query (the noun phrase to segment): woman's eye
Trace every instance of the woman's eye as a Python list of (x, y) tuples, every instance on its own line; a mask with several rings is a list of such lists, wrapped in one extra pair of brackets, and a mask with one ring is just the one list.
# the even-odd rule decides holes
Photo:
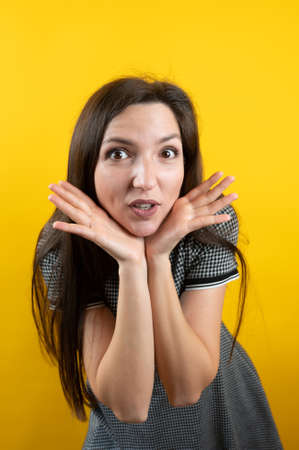
[(162, 153), (169, 152), (169, 151), (173, 152), (175, 156), (174, 157), (174, 158), (165, 158), (168, 159), (173, 159), (177, 156), (179, 152), (177, 152), (179, 151), (173, 148), (167, 148), (163, 150)]
[[(118, 148), (117, 148), (110, 150), (107, 154), (107, 159), (109, 156), (109, 159), (111, 155), (115, 153), (123, 153), (121, 152), (125, 153), (125, 150)], [(117, 159), (124, 159), (122, 158), (116, 158)], [(114, 158), (112, 158), (112, 159), (116, 159)]]
[[(116, 158), (111, 158), (112, 157), (110, 156), (114, 154), (118, 154), (122, 153), (127, 154), (126, 150), (125, 150), (121, 148), (114, 148), (107, 152), (107, 153), (106, 157), (115, 160), (128, 159), (119, 157)], [(165, 157), (162, 159), (173, 159), (178, 155), (179, 151), (174, 148), (166, 148), (162, 150), (162, 154), (173, 152), (174, 153), (174, 157), (173, 158), (169, 157), (165, 158)]]

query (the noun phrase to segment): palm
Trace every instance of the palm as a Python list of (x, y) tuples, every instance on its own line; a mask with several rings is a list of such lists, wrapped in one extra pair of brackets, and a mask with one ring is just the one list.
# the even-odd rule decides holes
[(76, 234), (93, 242), (98, 245), (118, 261), (135, 260), (141, 260), (144, 256), (144, 238), (138, 237), (131, 234), (109, 216), (103, 209), (98, 206), (84, 193), (70, 183), (65, 181), (58, 185), (50, 185), (50, 188), (55, 192), (56, 196), (50, 196), (49, 199), (63, 212), (76, 223), (55, 222), (55, 228), (68, 232)]
[(175, 202), (171, 211), (155, 234), (145, 239), (146, 253), (148, 256), (165, 254), (169, 254), (181, 239), (187, 234), (195, 230), (214, 224), (229, 220), (231, 218), (226, 214), (214, 214), (237, 198), (238, 194), (231, 194), (227, 196), (221, 195), (223, 190), (227, 187), (234, 181), (234, 177), (227, 177), (223, 180), (215, 187), (211, 189), (212, 185), (219, 179), (222, 173), (217, 172), (208, 179), (191, 190), (183, 197), (181, 197)]
[[(158, 253), (166, 253), (173, 245), (173, 243), (177, 242), (187, 234), (189, 233), (188, 226), (189, 222), (187, 216), (192, 214), (192, 206), (188, 201), (187, 197), (180, 197), (175, 202), (171, 210), (162, 223), (157, 231), (152, 235), (145, 238), (145, 243), (146, 253), (149, 254), (153, 252)], [(163, 239), (163, 246), (161, 244)]]

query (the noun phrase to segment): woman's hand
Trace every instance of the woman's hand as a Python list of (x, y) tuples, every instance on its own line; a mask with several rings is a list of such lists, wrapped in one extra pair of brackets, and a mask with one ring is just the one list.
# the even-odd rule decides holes
[(49, 187), (56, 195), (49, 195), (49, 200), (60, 210), (69, 217), (76, 223), (69, 223), (57, 221), (53, 223), (53, 228), (78, 235), (91, 241), (98, 245), (119, 262), (134, 261), (140, 262), (145, 259), (145, 255), (144, 238), (134, 236), (109, 217), (105, 210), (99, 207), (85, 194), (79, 189), (66, 181), (60, 181), (59, 184), (50, 184)]
[(186, 195), (177, 199), (168, 215), (157, 231), (152, 235), (145, 238), (145, 249), (147, 258), (158, 255), (169, 255), (172, 250), (184, 236), (193, 231), (210, 225), (220, 223), (229, 220), (230, 216), (226, 214), (214, 215), (217, 211), (219, 211), (238, 197), (235, 193), (225, 196), (217, 200), (221, 193), (234, 181), (234, 177), (229, 176), (223, 179), (217, 186), (210, 190), (211, 187), (220, 179), (223, 174), (222, 172), (216, 172), (208, 179), (188, 192)]

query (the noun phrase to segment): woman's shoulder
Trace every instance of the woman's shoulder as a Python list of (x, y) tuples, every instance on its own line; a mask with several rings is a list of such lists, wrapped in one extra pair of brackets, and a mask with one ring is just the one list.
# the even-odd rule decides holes
[(198, 239), (191, 233), (185, 236), (183, 240), (184, 244), (184, 249), (197, 252), (204, 251), (207, 246), (211, 245), (200, 241), (200, 235), (203, 234), (205, 229), (211, 231), (218, 236), (227, 240), (236, 245), (238, 240), (239, 228), (239, 223), (237, 214), (235, 210), (232, 205), (227, 205), (219, 211), (217, 211), (215, 215), (229, 214), (232, 218), (230, 220), (216, 224), (210, 225), (201, 229), (197, 230)]
[(43, 228), (40, 234), (37, 245), (37, 255), (39, 255), (39, 265), (44, 279), (47, 285), (51, 282), (57, 281), (59, 273), (62, 271), (62, 263), (61, 250), (59, 245), (51, 246), (49, 239), (51, 232), (52, 225), (48, 221)]
[(231, 216), (231, 220), (217, 224), (211, 225), (209, 228), (214, 231), (220, 236), (228, 240), (236, 245), (238, 239), (239, 227), (239, 222), (236, 210), (233, 206), (229, 204), (217, 212), (216, 215), (227, 214)]

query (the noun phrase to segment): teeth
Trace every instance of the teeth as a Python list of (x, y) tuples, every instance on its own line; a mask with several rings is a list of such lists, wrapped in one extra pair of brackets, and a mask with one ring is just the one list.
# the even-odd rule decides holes
[(154, 205), (148, 204), (137, 204), (139, 205), (134, 205), (134, 207), (136, 207), (140, 209), (149, 209)]

